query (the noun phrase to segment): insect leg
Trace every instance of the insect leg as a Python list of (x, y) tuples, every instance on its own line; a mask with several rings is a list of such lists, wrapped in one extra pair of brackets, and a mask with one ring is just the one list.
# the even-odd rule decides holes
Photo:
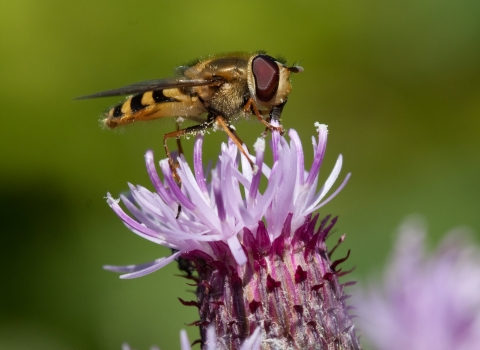
[[(286, 99), (282, 104), (274, 106), (272, 108), (269, 113), (268, 117), (266, 118), (266, 122), (268, 123), (272, 122), (270, 121), (272, 120), (280, 122), (281, 120), (280, 118), (284, 107), (287, 101)], [(265, 137), (269, 129), (270, 128), (266, 127), (264, 132), (263, 135)], [(280, 133), (283, 134), (283, 132)]]
[(224, 117), (220, 116), (216, 116), (214, 120), (216, 124), (224, 130), (232, 141), (234, 142), (240, 151), (247, 159), (253, 170), (254, 168), (255, 170), (255, 165), (248, 154), (245, 151), (243, 147), (243, 143), (241, 140), (234, 131), (230, 129)]
[(269, 118), (268, 116), (267, 120), (269, 123), (272, 119), (276, 121), (280, 121), (281, 120), (280, 118), (284, 107), (287, 101), (287, 99), (285, 99), (285, 101), (279, 105), (273, 106), (269, 113)]
[(253, 99), (253, 98), (250, 97), (244, 107), (244, 111), (246, 112), (250, 112), (252, 110), (257, 117), (259, 121), (263, 124), (271, 131), (279, 131), (282, 136), (284, 132), (284, 131), (282, 126), (277, 127), (272, 125), (269, 121), (265, 120), (262, 115), (259, 111)]
[(249, 148), (246, 145), (238, 135), (234, 129), (230, 128), (229, 128), (231, 132), (237, 140), (238, 140), (241, 145), (245, 145), (245, 148), (246, 146), (248, 152), (250, 152)]
[[(169, 150), (168, 146), (167, 141), (172, 138), (176, 138), (177, 140), (181, 137), (189, 134), (194, 135), (208, 128), (212, 127), (213, 123), (213, 119), (212, 121), (208, 121), (203, 123), (165, 134), (163, 138), (164, 147), (173, 176), (177, 183), (181, 185), (181, 181), (176, 170), (177, 166), (174, 161)], [(179, 152), (183, 153), (180, 146), (179, 148)]]
[[(181, 143), (181, 138), (177, 137), (176, 140), (178, 152), (179, 155), (184, 154), (183, 149)], [(178, 204), (176, 219), (178, 219), (181, 213), (182, 208), (180, 204)], [(180, 129), (180, 125), (177, 121), (176, 124), (176, 129), (178, 132), (181, 128)], [(177, 261), (178, 261), (179, 269), (182, 270), (181, 265), (180, 258), (178, 258)], [(174, 163), (176, 168), (178, 165), (178, 161)], [(182, 185), (181, 184), (178, 179), (177, 181), (178, 185)], [(172, 252), (175, 253), (174, 249), (172, 249)]]
[[(177, 145), (177, 147), (179, 154), (184, 154), (183, 149), (181, 143), (181, 139), (179, 138), (176, 139)], [(177, 131), (182, 130), (180, 129), (180, 125), (177, 121), (176, 126)]]

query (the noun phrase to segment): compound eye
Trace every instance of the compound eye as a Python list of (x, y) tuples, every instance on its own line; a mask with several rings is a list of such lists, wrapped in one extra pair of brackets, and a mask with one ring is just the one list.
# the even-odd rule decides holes
[(271, 100), (277, 91), (279, 83), (279, 69), (278, 65), (272, 57), (265, 55), (259, 55), (253, 59), (252, 66), (252, 71), (255, 79), (256, 89), (256, 95), (259, 100), (263, 102), (267, 102)]

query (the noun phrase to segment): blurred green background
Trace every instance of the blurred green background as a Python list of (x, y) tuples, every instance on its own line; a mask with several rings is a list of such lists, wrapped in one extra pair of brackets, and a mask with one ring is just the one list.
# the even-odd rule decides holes
[[(437, 243), (445, 231), (461, 224), (480, 230), (480, 1), (415, 0), (393, 1), (366, 0), (314, 1), (129, 1), (37, 1), (19, 0), (0, 3), (0, 81), (2, 114), (0, 118), (0, 201), (1, 228), (0, 349), (119, 349), (124, 340), (140, 350), (157, 343), (162, 349), (179, 349), (179, 330), (197, 319), (196, 310), (181, 305), (175, 297), (194, 298), (173, 264), (145, 278), (124, 281), (100, 268), (104, 264), (129, 264), (149, 261), (168, 254), (168, 250), (141, 239), (128, 231), (111, 211), (103, 198), (108, 190), (117, 198), (130, 182), (151, 187), (144, 166), (144, 152), (151, 147), (159, 160), (164, 155), (161, 143), (162, 134), (175, 128), (172, 122), (140, 123), (118, 131), (103, 130), (98, 121), (103, 111), (121, 99), (117, 98), (77, 101), (71, 98), (143, 80), (171, 76), (173, 67), (198, 56), (227, 51), (263, 49), (301, 63), (306, 71), (293, 77), (294, 88), (283, 114), (284, 127), (297, 129), (303, 139), (309, 164), (313, 155), (309, 146), (315, 120), (329, 125), (329, 145), (322, 178), (328, 174), (339, 152), (345, 156), (343, 175), (352, 171), (353, 177), (342, 193), (321, 211), (340, 216), (336, 234), (347, 232), (347, 240), (338, 258), (350, 247), (353, 253), (345, 266), (358, 266), (353, 277), (361, 281), (381, 269), (391, 249), (396, 227), (407, 214), (422, 213), (430, 224), (429, 242)], [(240, 135), (250, 146), (264, 129), (254, 120), (236, 125)], [(208, 157), (214, 157), (226, 135), (219, 133), (207, 137)], [(197, 330), (187, 326), (191, 341), (197, 338)], [(183, 142), (186, 149), (191, 148), (193, 140)]]

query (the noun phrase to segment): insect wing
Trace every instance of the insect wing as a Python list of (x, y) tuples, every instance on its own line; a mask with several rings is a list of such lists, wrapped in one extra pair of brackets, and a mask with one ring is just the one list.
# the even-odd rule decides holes
[(116, 96), (135, 94), (151, 91), (160, 90), (171, 88), (191, 87), (213, 85), (218, 84), (219, 80), (217, 79), (211, 79), (207, 80), (201, 79), (187, 80), (189, 79), (179, 79), (171, 78), (169, 79), (160, 79), (141, 82), (129, 85), (116, 89), (109, 90), (75, 98), (76, 100), (85, 99)]

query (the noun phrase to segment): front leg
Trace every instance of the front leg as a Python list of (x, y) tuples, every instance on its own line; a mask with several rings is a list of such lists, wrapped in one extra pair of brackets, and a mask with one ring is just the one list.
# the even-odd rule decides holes
[(273, 106), (269, 113), (269, 117), (268, 121), (270, 122), (271, 120), (278, 121), (280, 124), (281, 119), (281, 115), (284, 107), (287, 102), (287, 99), (285, 99), (285, 101), (279, 105)]
[[(274, 131), (278, 131), (282, 135), (284, 134), (284, 130), (282, 126), (277, 127), (273, 125), (268, 121), (264, 119), (262, 115), (259, 111), (252, 97), (250, 97), (244, 106), (244, 112), (252, 114), (252, 110), (253, 110), (253, 114), (256, 115), (259, 121), (266, 126), (266, 128), (272, 132)], [(270, 113), (269, 120), (272, 118), (272, 112), (274, 110), (273, 107), (271, 112)], [(273, 118), (275, 120), (280, 120), (278, 119), (277, 119)], [(283, 107), (284, 103), (283, 105), (282, 103), (282, 109)], [(280, 110), (280, 115), (281, 113), (281, 108)]]

